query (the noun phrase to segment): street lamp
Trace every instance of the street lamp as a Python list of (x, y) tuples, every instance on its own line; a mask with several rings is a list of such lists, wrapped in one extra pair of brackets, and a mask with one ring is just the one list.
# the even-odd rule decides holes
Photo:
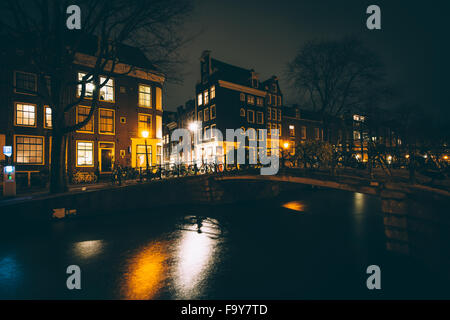
[[(195, 134), (197, 131), (199, 127), (197, 122), (196, 121), (192, 121), (194, 122), (189, 123), (188, 127), (189, 129), (193, 134), (193, 138), (191, 138), (191, 143), (195, 145), (196, 141), (195, 140)], [(193, 151), (191, 147), (191, 152), (190, 150), (191, 156), (191, 162), (194, 162), (194, 157), (195, 147)]]
[(149, 169), (149, 165), (147, 147), (147, 139), (149, 135), (149, 132), (145, 130), (141, 132), (142, 137), (146, 140), (144, 140), (145, 142), (145, 150), (146, 162), (146, 166), (147, 174), (148, 176)]
[(283, 145), (285, 149), (288, 149), (289, 147), (289, 143), (287, 142), (285, 142), (284, 145)]

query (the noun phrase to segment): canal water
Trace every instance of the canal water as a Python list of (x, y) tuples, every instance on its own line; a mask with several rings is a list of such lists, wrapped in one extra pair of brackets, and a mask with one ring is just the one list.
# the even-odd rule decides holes
[[(378, 198), (358, 193), (305, 188), (293, 191), (280, 198), (230, 205), (210, 206), (171, 207), (143, 212), (125, 212), (118, 214), (54, 222), (48, 225), (23, 225), (20, 230), (3, 230), (0, 236), (0, 298), (7, 299), (349, 299), (449, 298), (446, 282), (418, 262), (385, 252), (383, 221)], [(81, 290), (68, 290), (66, 286), (66, 267), (77, 264), (81, 270)], [(366, 272), (368, 265), (378, 265), (381, 270), (381, 290), (367, 290), (366, 281), (369, 276)]]

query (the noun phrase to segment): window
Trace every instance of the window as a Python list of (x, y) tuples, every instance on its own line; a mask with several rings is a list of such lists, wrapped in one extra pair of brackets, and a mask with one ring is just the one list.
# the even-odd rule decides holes
[(268, 120), (271, 120), (271, 112), (272, 108), (268, 107)]
[(307, 133), (306, 126), (302, 126), (301, 129), (301, 137), (302, 139), (306, 139), (307, 137)]
[(215, 133), (214, 130), (216, 129), (216, 125), (214, 124), (212, 125), (211, 126), (211, 138), (214, 138), (215, 137)]
[(52, 128), (52, 109), (50, 107), (46, 106), (44, 108), (44, 128)]
[(93, 142), (79, 141), (77, 141), (77, 147), (76, 151), (77, 157), (77, 166), (93, 166), (94, 163), (93, 158)]
[(138, 131), (139, 135), (144, 131), (150, 132), (149, 133), (150, 136), (152, 131), (152, 129), (151, 131), (152, 121), (152, 115), (139, 113), (138, 116)]
[(263, 118), (263, 114), (264, 116), (263, 112), (257, 112), (257, 122), (258, 124), (262, 124), (264, 123)]
[(15, 136), (15, 145), (16, 163), (21, 164), (40, 164), (40, 165), (44, 164), (44, 137), (24, 136)]
[(199, 111), (198, 114), (198, 119), (199, 121), (203, 121), (203, 111)]
[(359, 131), (355, 131), (354, 130), (353, 135), (354, 140), (360, 140), (361, 136)]
[(125, 124), (126, 124), (126, 117), (120, 117), (120, 123)]
[(271, 100), (271, 96), (272, 95), (268, 94), (268, 104), (270, 105), (272, 103)]
[(114, 110), (106, 109), (99, 109), (99, 133), (104, 134), (114, 134), (115, 130), (115, 114)]
[(245, 117), (246, 115), (245, 110), (246, 109), (242, 108), (240, 110), (240, 115), (241, 117)]
[(251, 95), (248, 95), (247, 98), (247, 103), (251, 105), (254, 105), (255, 103), (255, 97)]
[(240, 101), (246, 102), (245, 101), (245, 94), (244, 93), (240, 93)]
[(295, 126), (293, 125), (289, 125), (289, 133), (290, 137), (295, 137)]
[(278, 124), (279, 135), (281, 136), (282, 134), (282, 125), (280, 124)]
[(256, 101), (257, 106), (263, 106), (263, 98), (259, 97), (258, 98), (257, 96)]
[(202, 98), (202, 94), (200, 94), (202, 93), (198, 94), (198, 106), (201, 106), (203, 103)]
[(281, 96), (278, 96), (278, 105), (281, 106), (282, 105), (281, 100)]
[(209, 121), (209, 108), (205, 108), (204, 111), (204, 119), (205, 123), (207, 121)]
[(209, 126), (205, 126), (204, 129), (204, 139), (209, 139), (209, 134), (210, 134), (209, 130)]
[(209, 118), (214, 119), (216, 118), (216, 106), (214, 105), (212, 105), (211, 108), (210, 116), (212, 116)]
[(278, 109), (278, 121), (281, 121), (282, 120), (281, 113), (281, 109)]
[(320, 133), (319, 128), (315, 128), (315, 139), (318, 140), (320, 139)]
[(162, 139), (162, 116), (158, 116), (157, 114), (156, 119), (156, 129), (155, 127), (156, 133), (156, 138)]
[[(114, 101), (114, 80), (110, 78), (103, 86), (100, 90), (100, 100), (105, 101), (110, 101), (110, 102)], [(100, 85), (102, 85), (107, 79), (106, 77), (100, 77)]]
[(158, 110), (162, 110), (162, 89), (158, 87), (156, 87), (156, 109)]
[(211, 100), (215, 98), (215, 86), (212, 86), (210, 90), (211, 94), (210, 93), (211, 97), (210, 96)]
[(138, 87), (139, 93), (138, 92), (139, 98), (138, 96), (139, 101), (138, 102), (140, 107), (150, 107), (152, 106), (151, 101), (151, 87), (147, 85), (139, 85), (139, 89)]
[(254, 111), (252, 110), (248, 110), (247, 113), (247, 121), (250, 123), (254, 123)]
[(272, 90), (275, 94), (277, 91), (277, 86), (274, 82), (272, 85)]
[(137, 145), (136, 148), (136, 166), (139, 167), (146, 167), (147, 165), (147, 159), (148, 157), (149, 166), (151, 166), (152, 160), (152, 147), (151, 145), (147, 145), (147, 150), (145, 146), (146, 145)]
[(275, 95), (273, 95), (273, 105), (276, 106), (277, 106), (277, 96)]
[[(92, 84), (93, 78), (91, 75), (90, 77), (86, 79), (85, 90), (85, 97), (92, 97), (94, 88), (95, 87), (93, 83)], [(82, 84), (79, 84), (77, 88), (77, 96), (79, 97), (81, 96), (82, 88)], [(86, 75), (86, 73), (83, 73), (79, 72), (78, 75), (78, 81), (83, 81), (83, 77), (87, 76)]]
[(16, 71), (14, 75), (15, 75), (15, 85), (14, 83), (16, 93), (25, 93), (32, 94), (36, 92), (37, 90), (37, 77), (35, 74)]
[(204, 93), (204, 103), (205, 105), (209, 103), (209, 95), (208, 90), (205, 90)]
[(277, 109), (273, 108), (272, 109), (272, 114), (271, 119), (273, 120), (277, 120)]
[(157, 164), (162, 164), (162, 146), (158, 145), (155, 147), (157, 147), (157, 151), (156, 156)]
[(36, 127), (36, 106), (34, 105), (28, 104), (16, 103), (15, 108), (15, 125), (17, 126), (21, 126)]
[[(77, 123), (79, 123), (85, 120), (88, 116), (90, 112), (90, 107), (82, 106), (78, 106), (77, 109)], [(78, 131), (82, 132), (86, 132), (93, 133), (94, 131), (94, 115), (92, 115), (92, 116), (88, 123)]]

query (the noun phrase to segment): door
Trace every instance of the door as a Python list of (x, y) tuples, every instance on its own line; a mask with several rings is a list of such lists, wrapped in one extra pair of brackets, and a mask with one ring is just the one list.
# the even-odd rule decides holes
[(100, 149), (100, 171), (103, 173), (112, 172), (113, 166), (113, 149), (102, 149), (104, 148)]

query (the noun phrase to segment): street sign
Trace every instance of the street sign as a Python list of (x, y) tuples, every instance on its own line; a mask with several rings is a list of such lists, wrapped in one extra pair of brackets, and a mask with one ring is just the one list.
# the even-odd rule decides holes
[(12, 146), (3, 146), (3, 154), (8, 157), (11, 157), (12, 155)]

